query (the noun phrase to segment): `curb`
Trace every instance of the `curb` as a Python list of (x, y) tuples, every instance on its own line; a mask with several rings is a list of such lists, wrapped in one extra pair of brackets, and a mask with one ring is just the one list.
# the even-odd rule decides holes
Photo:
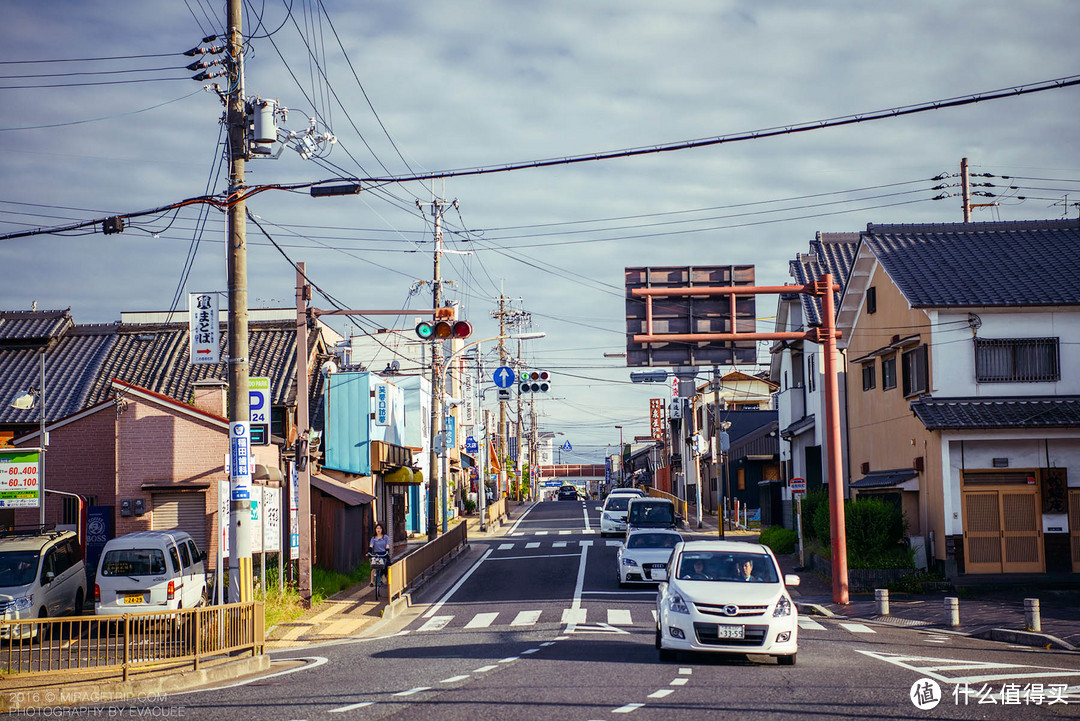
[(0, 712), (16, 712), (53, 709), (57, 707), (80, 706), (112, 702), (123, 703), (197, 688), (269, 670), (271, 665), (270, 657), (264, 653), (258, 656), (245, 658), (204, 669), (184, 671), (175, 674), (125, 682), (105, 683), (80, 683), (49, 689), (32, 689), (0, 693)]
[(996, 628), (973, 635), (973, 637), (1002, 642), (1048, 649), (1053, 648), (1074, 652), (1078, 650), (1076, 647), (1052, 635), (1036, 632)]

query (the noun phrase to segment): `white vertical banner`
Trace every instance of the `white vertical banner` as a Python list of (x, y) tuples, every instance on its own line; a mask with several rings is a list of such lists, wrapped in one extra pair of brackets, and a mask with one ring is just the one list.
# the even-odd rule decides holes
[(220, 480), (218, 487), (219, 491), (218, 498), (218, 517), (219, 521), (217, 531), (222, 557), (228, 557), (230, 548), (229, 539), (229, 532), (231, 520), (230, 482), (227, 480)]
[(459, 359), (460, 367), (459, 375), (460, 381), (460, 395), (461, 399), (460, 412), (461, 438), (474, 434), (477, 423), (476, 402), (475, 377), (467, 366), (468, 359), (463, 355)]
[(252, 474), (251, 463), (252, 459), (250, 450), (249, 422), (241, 421), (232, 421), (230, 425), (230, 459), (231, 499), (235, 501), (247, 500), (251, 498), (251, 478)]
[(385, 383), (377, 383), (375, 386), (375, 406), (374, 410), (375, 424), (381, 426), (389, 426), (391, 423), (391, 402), (388, 385)]
[(264, 552), (281, 552), (281, 489), (263, 486), (262, 491), (262, 499), (263, 529), (262, 542)]
[(217, 292), (189, 293), (189, 352), (191, 364), (198, 365), (218, 364), (220, 360), (219, 329), (219, 305)]
[(254, 554), (263, 552), (263, 526), (261, 519), (263, 510), (262, 503), (262, 496), (260, 490), (261, 486), (254, 486), (250, 504), (250, 520), (251, 524), (249, 534), (251, 546), (251, 552)]
[[(290, 559), (294, 559), (299, 558), (299, 473), (295, 463), (289, 463), (290, 472), (289, 517), (290, 543)], [(427, 508), (424, 504), (423, 508)]]

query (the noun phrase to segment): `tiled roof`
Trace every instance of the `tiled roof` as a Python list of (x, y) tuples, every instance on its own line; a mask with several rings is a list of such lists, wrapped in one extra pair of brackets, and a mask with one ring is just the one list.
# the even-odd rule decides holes
[(910, 468), (906, 469), (896, 469), (879, 471), (875, 471), (867, 474), (862, 478), (849, 484), (849, 487), (859, 489), (889, 487), (893, 487), (917, 477), (918, 473), (913, 469)]
[(0, 311), (0, 345), (42, 344), (56, 337), (73, 324), (69, 310), (31, 311)]
[(1028, 397), (987, 398), (921, 398), (911, 403), (912, 411), (928, 430), (957, 429), (1011, 429), (1060, 427), (1080, 427), (1080, 396), (1032, 396)]
[(869, 225), (861, 237), (912, 307), (1005, 307), (1080, 304), (1080, 229), (1080, 220), (1070, 220), (914, 225)]
[[(834, 283), (840, 285), (840, 291), (835, 294), (836, 307), (838, 308), (843, 289), (853, 264), (859, 237), (859, 233), (819, 233), (816, 239), (810, 243), (811, 252), (807, 254), (800, 254), (795, 260), (789, 261), (789, 272), (796, 283), (802, 285), (816, 281), (825, 273), (831, 274)], [(820, 299), (806, 295), (800, 295), (807, 325), (813, 326), (820, 325), (821, 321)]]

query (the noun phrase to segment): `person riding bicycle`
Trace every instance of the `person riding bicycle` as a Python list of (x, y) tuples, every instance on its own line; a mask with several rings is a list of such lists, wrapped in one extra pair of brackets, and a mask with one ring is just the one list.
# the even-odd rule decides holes
[[(375, 523), (375, 535), (369, 540), (369, 550), (372, 561), (372, 582), (375, 587), (375, 598), (379, 599), (380, 580), (385, 576), (387, 568), (390, 562), (390, 538), (384, 534), (382, 523)], [(382, 561), (381, 567), (377, 566), (376, 557)]]

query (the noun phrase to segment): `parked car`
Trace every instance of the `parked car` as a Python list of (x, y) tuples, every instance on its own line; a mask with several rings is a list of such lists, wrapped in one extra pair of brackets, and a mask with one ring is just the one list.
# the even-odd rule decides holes
[(601, 536), (625, 534), (628, 505), (634, 496), (630, 494), (612, 494), (607, 497), (602, 508), (600, 522), (600, 530)]
[(771, 550), (764, 545), (727, 541), (689, 541), (676, 545), (666, 569), (654, 569), (653, 577), (661, 581), (657, 596), (657, 621), (655, 645), (662, 660), (673, 660), (676, 651), (700, 651), (773, 655), (781, 665), (795, 665), (797, 650), (797, 610), (786, 588), (799, 585), (799, 577), (794, 575), (783, 576)]
[(682, 540), (682, 536), (676, 531), (664, 529), (639, 529), (627, 534), (625, 542), (617, 551), (617, 562), (618, 580), (620, 587), (630, 583), (656, 583), (657, 579), (653, 577), (653, 569), (665, 569), (673, 550)]
[(144, 531), (132, 533), (109, 540), (103, 548), (99, 562), (95, 586), (95, 613), (100, 616), (133, 612), (173, 610), (200, 606), (206, 599), (205, 553), (200, 551), (189, 534), (178, 530), (166, 531)]
[(627, 517), (627, 533), (634, 529), (640, 528), (665, 529), (676, 529), (683, 520), (676, 513), (674, 504), (670, 499), (653, 497), (645, 498), (634, 498), (629, 502)]
[(559, 490), (557, 496), (558, 500), (562, 501), (565, 500), (575, 500), (573, 501), (581, 500), (576, 486), (570, 485), (563, 485)]
[[(32, 529), (16, 529), (0, 532), (0, 605), (5, 620), (52, 617), (82, 613), (86, 594), (86, 577), (82, 549), (74, 532), (49, 530), (36, 526)], [(0, 634), (4, 639), (32, 632), (30, 626), (7, 626)]]

